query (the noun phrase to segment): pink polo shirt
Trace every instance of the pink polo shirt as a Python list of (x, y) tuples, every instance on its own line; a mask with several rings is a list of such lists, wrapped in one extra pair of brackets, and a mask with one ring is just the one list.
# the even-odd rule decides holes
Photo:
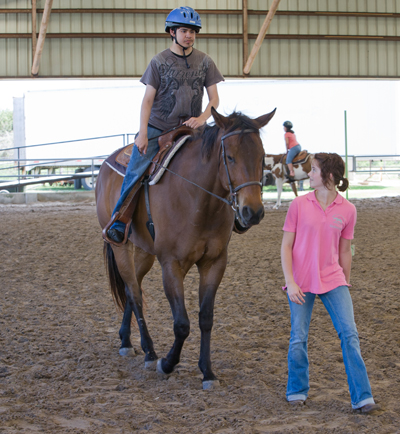
[(340, 238), (353, 239), (357, 215), (355, 206), (338, 194), (336, 198), (324, 212), (315, 196), (315, 190), (305, 195), (295, 198), (289, 208), (284, 225), (283, 230), (296, 233), (292, 254), (293, 264), (292, 264), (294, 279), (303, 292), (310, 292), (316, 294), (322, 294), (343, 285), (351, 286), (346, 282), (343, 270), (339, 264), (339, 244)]

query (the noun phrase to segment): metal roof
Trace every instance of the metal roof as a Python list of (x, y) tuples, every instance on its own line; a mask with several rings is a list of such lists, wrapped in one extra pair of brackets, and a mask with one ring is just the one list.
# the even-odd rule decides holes
[[(281, 0), (279, 6), (250, 70), (249, 77), (274, 78), (398, 78), (400, 74), (400, 0)], [(143, 1), (115, 0), (55, 0), (51, 2), (51, 11), (40, 60), (39, 77), (140, 77), (152, 57), (170, 45), (169, 37), (164, 31), (165, 18), (171, 8), (179, 6), (178, 2), (148, 0), (143, 7)], [(196, 48), (209, 53), (225, 77), (245, 77), (243, 69), (273, 0), (251, 0), (187, 1), (189, 6), (195, 7), (202, 17), (203, 27), (196, 41)], [(49, 0), (10, 0), (0, 8), (0, 78), (12, 77), (16, 78), (31, 77), (33, 62), (33, 39), (38, 36), (44, 11)], [(32, 21), (36, 11), (36, 32), (32, 32)]]

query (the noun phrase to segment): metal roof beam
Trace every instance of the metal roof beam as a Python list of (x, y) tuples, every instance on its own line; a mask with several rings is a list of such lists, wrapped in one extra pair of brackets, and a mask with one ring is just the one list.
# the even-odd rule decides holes
[[(363, 41), (367, 40), (376, 41), (400, 41), (400, 36), (361, 35), (334, 35), (306, 34), (267, 34), (264, 39), (305, 40), (356, 40)], [(79, 38), (86, 39), (90, 38), (97, 39), (138, 38), (158, 38), (162, 39), (169, 38), (170, 35), (158, 33), (48, 33), (45, 38), (52, 39), (70, 39)], [(199, 39), (219, 38), (222, 39), (242, 39), (244, 35), (236, 33), (230, 33), (226, 34), (218, 33), (209, 33), (207, 34), (198, 35)], [(0, 33), (0, 39), (31, 39), (33, 36), (29, 33)], [(257, 38), (258, 34), (249, 34), (248, 38), (253, 40)]]
[[(319, 11), (296, 11), (276, 11), (276, 16), (293, 16), (340, 17), (353, 17), (376, 18), (400, 18), (400, 13), (363, 12)], [(52, 9), (52, 13), (67, 14), (124, 14), (128, 13), (139, 14), (168, 14), (171, 9), (118, 9), (102, 8), (66, 9)], [(242, 9), (212, 9), (202, 10), (200, 9), (196, 11), (201, 15), (242, 15)], [(0, 9), (0, 14), (30, 14), (32, 9), (4, 9)], [(248, 9), (247, 11), (248, 15), (266, 15), (269, 10), (256, 10)], [(37, 13), (43, 13), (45, 9), (37, 9)]]

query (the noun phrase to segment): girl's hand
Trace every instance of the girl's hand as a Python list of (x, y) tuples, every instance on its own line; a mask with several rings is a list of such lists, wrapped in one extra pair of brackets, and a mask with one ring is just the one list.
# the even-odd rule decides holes
[(287, 290), (288, 296), (290, 300), (291, 301), (297, 304), (302, 305), (305, 301), (305, 295), (297, 284), (294, 283), (292, 284), (287, 285)]

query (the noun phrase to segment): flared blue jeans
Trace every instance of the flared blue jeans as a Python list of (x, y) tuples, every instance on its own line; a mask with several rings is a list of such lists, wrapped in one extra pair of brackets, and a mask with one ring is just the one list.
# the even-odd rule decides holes
[[(370, 403), (374, 403), (365, 364), (361, 355), (359, 339), (354, 317), (352, 300), (347, 286), (340, 286), (335, 289), (319, 296), (330, 316), (340, 339), (343, 357), (350, 393), (352, 408), (356, 409)], [(313, 306), (316, 295), (311, 293), (305, 293), (305, 303), (301, 305), (289, 301), (291, 316), (291, 331), (288, 355), (288, 379), (286, 397), (288, 401), (301, 400), (306, 400), (309, 390), (309, 365), (307, 347), (309, 327), (311, 320)]]

